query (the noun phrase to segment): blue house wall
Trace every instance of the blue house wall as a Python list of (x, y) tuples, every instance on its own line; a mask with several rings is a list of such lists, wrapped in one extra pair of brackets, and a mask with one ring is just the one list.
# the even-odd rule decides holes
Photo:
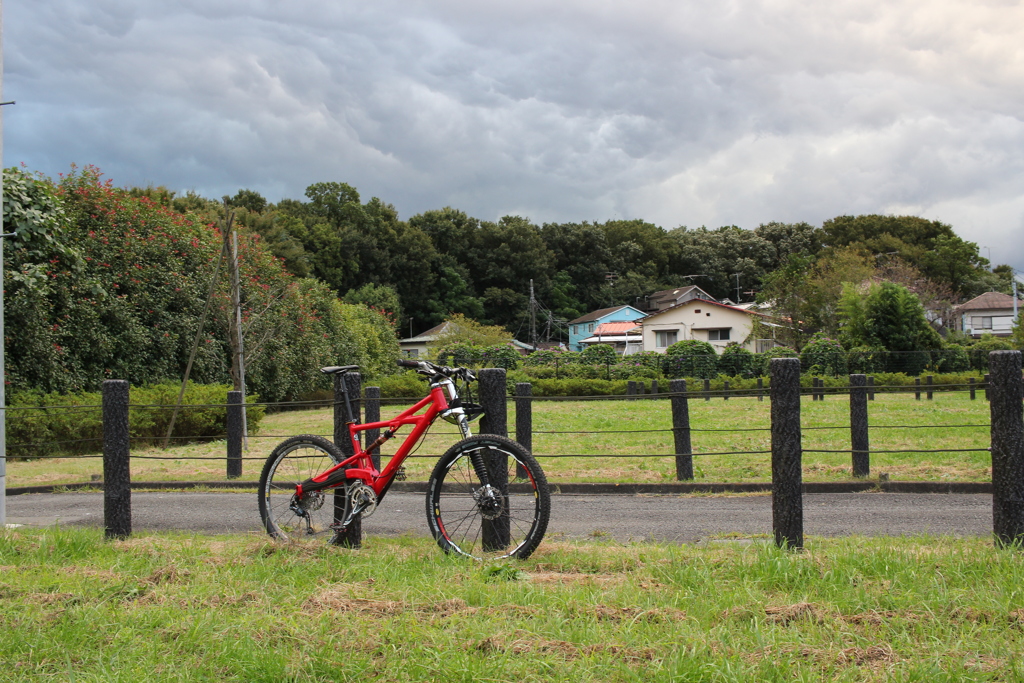
[(623, 305), (595, 311), (569, 322), (569, 350), (574, 351), (582, 351), (584, 348), (580, 341), (591, 336), (598, 325), (606, 322), (623, 321), (632, 321), (646, 316), (647, 314), (629, 305)]

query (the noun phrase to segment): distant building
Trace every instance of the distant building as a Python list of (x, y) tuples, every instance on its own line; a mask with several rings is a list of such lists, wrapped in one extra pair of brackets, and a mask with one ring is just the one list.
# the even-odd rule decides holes
[(592, 336), (599, 325), (610, 322), (629, 322), (644, 317), (645, 313), (637, 308), (627, 305), (623, 305), (597, 310), (569, 322), (569, 351), (582, 351), (584, 347), (582, 341)]
[(693, 299), (699, 299), (713, 301), (718, 301), (695, 284), (683, 287), (667, 290), (662, 290), (645, 297), (638, 297), (636, 306), (648, 314), (667, 309)]
[[(970, 336), (977, 338), (987, 333), (996, 336), (1010, 336), (1014, 322), (1014, 298), (1009, 295), (997, 292), (988, 292), (954, 308), (955, 314), (954, 321), (959, 330)], [(1024, 308), (1024, 301), (1018, 300), (1017, 305), (1018, 310)]]
[(643, 350), (664, 353), (668, 347), (677, 342), (691, 339), (709, 342), (719, 353), (729, 344), (734, 342), (742, 345), (751, 352), (763, 352), (779, 344), (773, 338), (749, 339), (755, 319), (759, 319), (768, 329), (779, 328), (778, 321), (756, 312), (702, 299), (692, 299), (652, 314), (641, 320), (643, 341)]
[(642, 328), (637, 322), (632, 321), (616, 322), (601, 323), (595, 329), (593, 335), (580, 341), (581, 345), (585, 347), (596, 344), (604, 344), (612, 347), (617, 355), (624, 356), (640, 353), (643, 349)]
[(427, 350), (428, 344), (432, 344), (446, 332), (451, 324), (450, 322), (446, 321), (416, 336), (399, 340), (400, 349), (403, 357), (410, 358), (425, 358), (427, 355)]

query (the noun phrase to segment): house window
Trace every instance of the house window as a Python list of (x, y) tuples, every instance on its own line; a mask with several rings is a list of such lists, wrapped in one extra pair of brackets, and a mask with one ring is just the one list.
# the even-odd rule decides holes
[(663, 330), (655, 332), (656, 348), (666, 348), (677, 342), (677, 334), (678, 330)]
[(709, 341), (728, 341), (730, 338), (730, 332), (731, 328), (725, 328), (723, 329), (713, 329), (708, 331), (708, 337)]
[(405, 350), (406, 357), (411, 358), (417, 358), (419, 353), (419, 349), (415, 348)]
[(986, 316), (972, 316), (972, 329), (993, 329), (992, 317)]
[(579, 333), (579, 327), (578, 325), (574, 325), (573, 328), (573, 335), (578, 335)]
[(589, 329), (588, 331), (592, 333), (593, 332), (595, 328), (595, 324), (594, 323), (590, 323), (589, 325)]

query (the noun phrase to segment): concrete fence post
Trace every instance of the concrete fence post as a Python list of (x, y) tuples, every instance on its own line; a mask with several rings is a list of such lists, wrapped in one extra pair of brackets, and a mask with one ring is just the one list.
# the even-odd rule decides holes
[(800, 361), (796, 358), (775, 358), (770, 361), (771, 436), (772, 450), (772, 500), (774, 537), (777, 545), (794, 549), (803, 547), (802, 488), (802, 459), (800, 415)]
[(730, 384), (729, 380), (723, 380), (723, 400), (728, 401), (729, 399)]
[(710, 379), (703, 379), (703, 386), (705, 401), (710, 402), (711, 398)]
[(976, 400), (976, 381), (974, 377), (968, 378), (970, 400)]
[(129, 384), (127, 380), (107, 380), (102, 383), (103, 449), (104, 518), (105, 534), (106, 539), (125, 538), (132, 534), (130, 471)]
[(659, 392), (659, 385), (657, 379), (652, 379), (650, 387), (650, 395), (657, 395)]
[[(480, 401), (486, 411), (481, 421), (481, 433), (507, 436), (507, 401), (506, 370), (502, 368), (486, 368), (479, 372), (479, 391)], [(491, 520), (482, 520), (482, 545), (485, 550), (499, 550), (507, 547), (510, 542), (510, 519), (506, 516)], [(486, 464), (491, 480), (491, 485), (497, 488), (507, 497), (508, 487), (508, 469), (507, 456), (495, 453), (486, 456)]]
[(927, 386), (926, 395), (926, 400), (933, 400), (933, 396), (934, 382), (933, 375), (927, 375), (926, 378), (926, 388)]
[(228, 391), (227, 396), (227, 413), (226, 417), (227, 435), (227, 452), (226, 475), (228, 479), (239, 478), (242, 474), (243, 416), (243, 391)]
[[(364, 418), (366, 423), (379, 422), (381, 419), (381, 392), (380, 387), (370, 386), (364, 390), (365, 403), (364, 410)], [(364, 443), (371, 444), (380, 436), (380, 428), (365, 431)], [(376, 469), (380, 470), (381, 454), (378, 446), (371, 454), (371, 459)]]
[(633, 380), (627, 380), (627, 396), (634, 397), (637, 395), (637, 382)]
[[(532, 438), (532, 384), (527, 382), (515, 384), (516, 441), (522, 445), (529, 452), (533, 453)], [(516, 479), (525, 479), (528, 475), (524, 467), (517, 464)]]
[(871, 401), (875, 400), (875, 394), (874, 390), (875, 380), (874, 376), (867, 376), (868, 396), (868, 400)]
[(693, 470), (691, 436), (688, 407), (687, 386), (685, 380), (681, 379), (670, 380), (669, 387), (671, 394), (671, 405), (673, 428), (677, 480), (692, 480), (694, 476)]
[(990, 394), (992, 475), (993, 493), (993, 529), (996, 546), (1024, 547), (1024, 407), (1022, 403), (1022, 363), (1020, 351), (994, 351), (989, 353), (989, 367), (991, 371)]
[(867, 377), (862, 374), (851, 374), (850, 379), (850, 410), (852, 473), (854, 477), (868, 477), (870, 473), (869, 432), (869, 427), (867, 401)]
[(916, 377), (914, 381), (915, 387), (915, 400), (921, 400), (921, 390), (920, 392), (921, 382), (920, 377)]
[(757, 398), (759, 402), (763, 402), (763, 378), (758, 376), (757, 381)]
[(991, 374), (987, 373), (983, 376), (984, 384), (984, 392), (985, 400), (988, 401), (990, 400), (990, 393), (989, 389), (991, 381)]
[[(348, 389), (349, 401), (355, 422), (359, 423), (361, 419), (361, 373), (334, 374), (334, 442), (345, 458), (355, 455), (346, 420), (343, 386)], [(336, 545), (349, 548), (360, 548), (362, 540), (361, 527), (361, 515), (357, 515), (344, 532), (337, 532), (332, 542)], [(346, 513), (346, 495), (343, 487), (333, 490), (334, 523), (342, 522)]]

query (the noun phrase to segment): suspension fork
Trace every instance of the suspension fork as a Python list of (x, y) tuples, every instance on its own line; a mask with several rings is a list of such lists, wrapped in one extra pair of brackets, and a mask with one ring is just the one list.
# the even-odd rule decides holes
[[(475, 450), (470, 453), (469, 458), (472, 466), (482, 486), (490, 486), (490, 478), (484, 457), (480, 450)], [(458, 415), (458, 425), (462, 434), (464, 439), (470, 438), (472, 433), (468, 419), (465, 414)]]

